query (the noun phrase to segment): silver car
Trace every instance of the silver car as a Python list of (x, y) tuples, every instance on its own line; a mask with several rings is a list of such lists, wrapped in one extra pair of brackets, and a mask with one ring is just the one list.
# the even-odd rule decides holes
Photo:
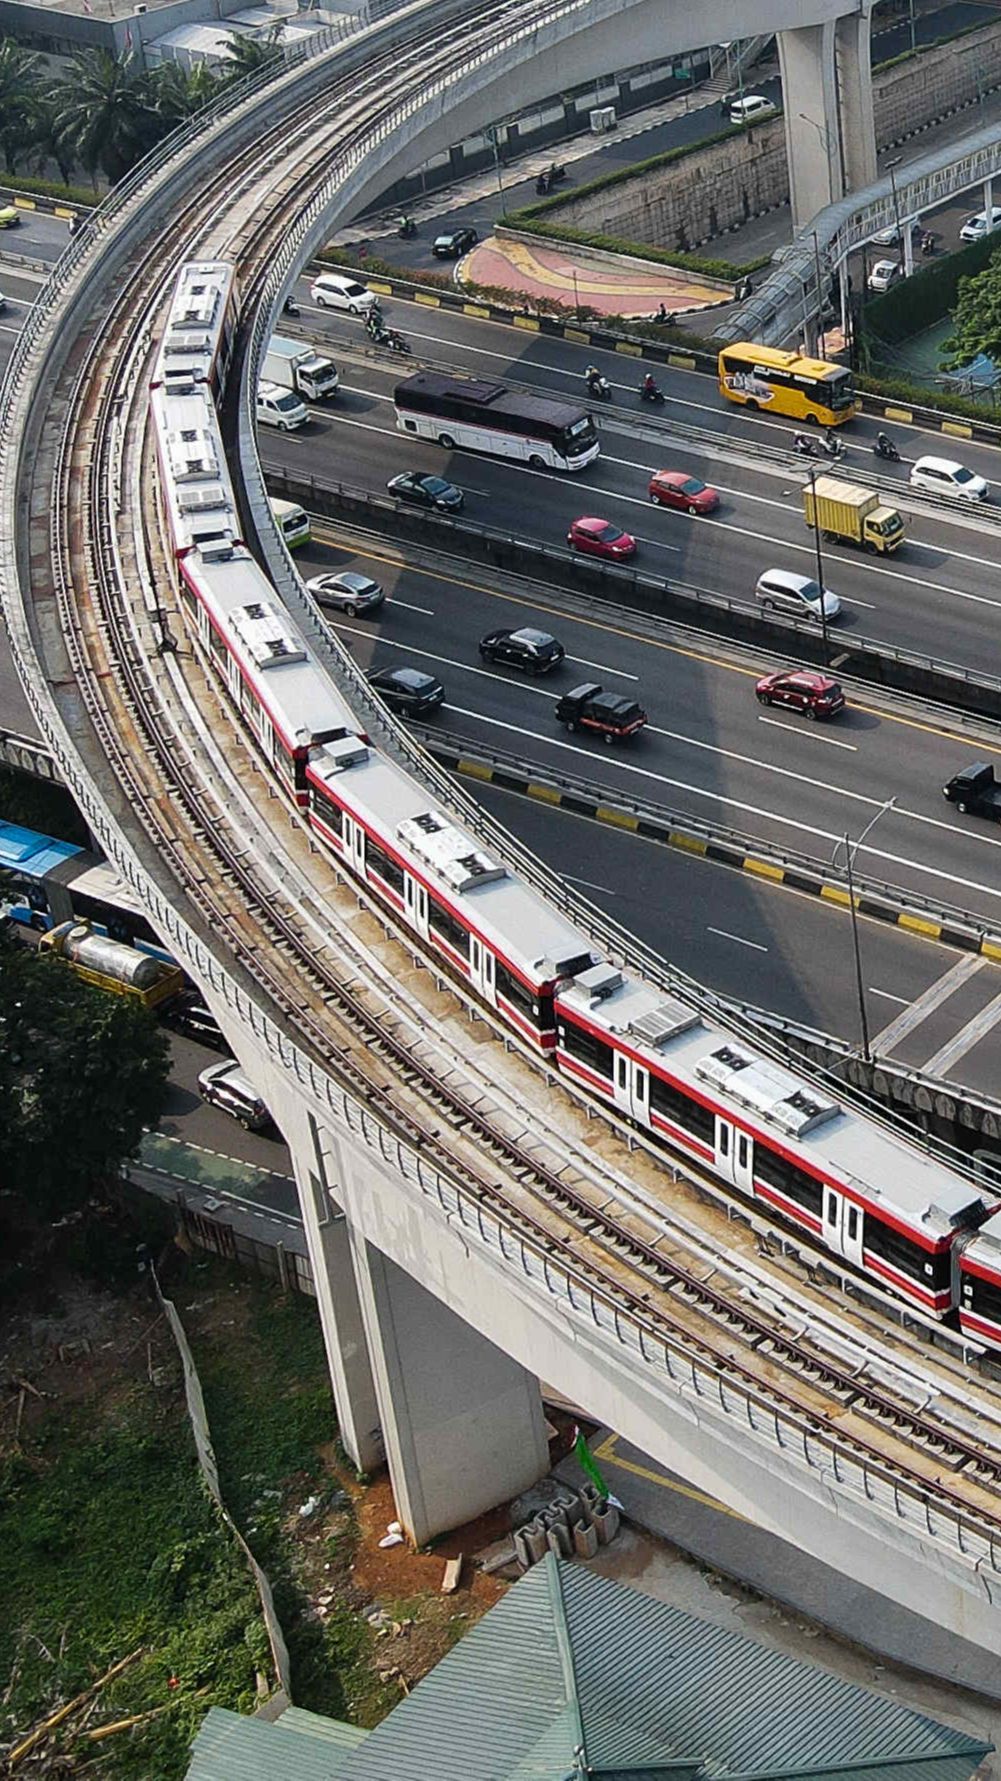
[(779, 610), (796, 617), (830, 621), (840, 617), (841, 605), (837, 596), (827, 587), (822, 590), (817, 581), (794, 572), (776, 569), (767, 571), (759, 577), (754, 596), (764, 610)]
[(349, 571), (323, 574), (308, 579), (306, 586), (321, 607), (352, 617), (374, 611), (384, 603), (385, 593), (381, 585), (369, 577), (359, 573)]

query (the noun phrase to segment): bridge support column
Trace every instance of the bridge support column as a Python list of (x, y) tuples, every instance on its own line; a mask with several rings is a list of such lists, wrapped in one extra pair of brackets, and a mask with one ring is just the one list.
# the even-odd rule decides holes
[(878, 176), (870, 55), (871, 12), (844, 15), (836, 21), (836, 66), (840, 100), (841, 140), (843, 145), (845, 189), (849, 191), (863, 190), (875, 182)]
[(798, 27), (777, 33), (781, 73), (793, 228), (798, 230), (827, 205), (843, 195), (835, 55), (835, 22)]
[(492, 1344), (351, 1228), (360, 1300), (379, 1399), (383, 1435), (399, 1520), (417, 1546), (499, 1505), (536, 1482), (548, 1468), (548, 1450), (538, 1379)]
[(313, 1117), (307, 1111), (297, 1131), (282, 1123), (291, 1149), (336, 1410), (340, 1442), (358, 1470), (369, 1473), (385, 1463), (378, 1402), (359, 1299), (348, 1221), (338, 1204), (337, 1184), (332, 1162)]

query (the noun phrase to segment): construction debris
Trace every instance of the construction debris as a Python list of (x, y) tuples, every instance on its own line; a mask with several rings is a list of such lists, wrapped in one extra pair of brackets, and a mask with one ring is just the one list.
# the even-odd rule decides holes
[(450, 1558), (446, 1561), (445, 1569), (441, 1586), (441, 1593), (452, 1594), (458, 1589), (463, 1568), (464, 1556), (461, 1554), (456, 1557)]

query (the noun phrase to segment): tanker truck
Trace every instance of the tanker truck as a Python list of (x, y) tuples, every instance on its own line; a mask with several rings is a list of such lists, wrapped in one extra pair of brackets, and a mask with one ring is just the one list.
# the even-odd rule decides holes
[(179, 968), (142, 951), (98, 933), (87, 922), (67, 921), (54, 927), (41, 937), (38, 948), (63, 958), (82, 979), (111, 993), (134, 997), (150, 1008), (158, 1007), (179, 994), (184, 989), (184, 977)]

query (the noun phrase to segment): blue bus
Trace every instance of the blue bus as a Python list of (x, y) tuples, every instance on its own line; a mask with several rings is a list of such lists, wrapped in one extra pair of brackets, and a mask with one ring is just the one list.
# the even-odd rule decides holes
[(6, 905), (10, 918), (43, 933), (59, 923), (70, 919), (88, 920), (97, 931), (172, 963), (172, 958), (149, 923), (133, 893), (107, 861), (88, 849), (43, 835), (11, 823), (0, 821), (0, 904)]

